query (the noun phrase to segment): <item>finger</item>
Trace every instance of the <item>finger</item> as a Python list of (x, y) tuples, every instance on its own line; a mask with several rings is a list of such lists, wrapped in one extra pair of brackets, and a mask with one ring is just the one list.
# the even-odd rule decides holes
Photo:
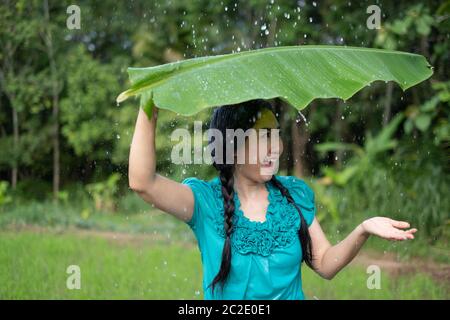
[(410, 224), (408, 222), (404, 221), (399, 221), (391, 219), (391, 223), (394, 227), (399, 228), (409, 228), (410, 226)]
[(404, 232), (403, 233), (401, 236), (403, 238), (402, 240), (414, 239), (414, 235), (410, 233)]
[(416, 228), (411, 228), (413, 229), (405, 230), (405, 232), (410, 233), (414, 233), (418, 231)]
[(402, 240), (414, 239), (414, 238), (413, 234), (405, 232), (406, 231), (400, 231), (400, 230), (395, 233), (395, 237), (397, 237), (397, 239)]

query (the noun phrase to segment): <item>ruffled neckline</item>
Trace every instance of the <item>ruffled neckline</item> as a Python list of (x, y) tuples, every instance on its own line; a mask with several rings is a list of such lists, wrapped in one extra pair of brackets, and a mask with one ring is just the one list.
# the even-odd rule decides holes
[[(277, 247), (284, 247), (292, 244), (297, 236), (299, 221), (298, 211), (293, 207), (281, 193), (279, 189), (274, 186), (269, 182), (265, 183), (268, 193), (268, 198), (269, 202), (266, 214), (266, 219), (262, 221), (251, 220), (245, 216), (241, 208), (241, 203), (236, 191), (234, 199), (235, 203), (235, 212), (233, 219), (234, 230), (231, 236), (232, 246), (242, 254), (255, 253), (265, 256), (269, 256), (273, 249)], [(220, 179), (217, 176), (212, 182), (212, 186), (215, 194), (214, 199), (215, 199), (218, 213), (214, 214), (215, 229), (222, 238), (225, 238), (223, 197), (222, 195)]]

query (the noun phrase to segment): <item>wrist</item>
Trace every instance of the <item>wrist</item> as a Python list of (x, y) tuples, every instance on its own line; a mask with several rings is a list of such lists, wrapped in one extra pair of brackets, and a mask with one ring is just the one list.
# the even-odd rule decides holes
[(364, 221), (358, 225), (357, 230), (358, 228), (359, 233), (363, 236), (368, 237), (370, 234), (365, 226), (365, 224), (366, 220)]

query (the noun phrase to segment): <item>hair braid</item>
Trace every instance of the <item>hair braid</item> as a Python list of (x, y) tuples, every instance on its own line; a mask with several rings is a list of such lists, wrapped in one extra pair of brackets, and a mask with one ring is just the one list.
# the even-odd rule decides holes
[(225, 215), (224, 224), (226, 236), (225, 242), (222, 253), (222, 259), (219, 273), (215, 277), (210, 285), (213, 292), (217, 283), (222, 284), (221, 288), (223, 291), (223, 284), (227, 279), (230, 272), (231, 264), (231, 235), (233, 231), (233, 226), (232, 222), (235, 209), (234, 196), (234, 166), (230, 165), (220, 166), (219, 173), (220, 171), (220, 180), (223, 188), (221, 188), (224, 201), (224, 209)]
[(287, 198), (288, 202), (294, 205), (299, 214), (301, 222), (300, 228), (298, 234), (303, 253), (302, 256), (302, 261), (305, 261), (306, 264), (313, 269), (312, 260), (312, 244), (306, 221), (300, 209), (295, 202), (292, 197), (288, 189), (273, 175), (270, 181), (273, 185), (279, 189), (283, 196)]

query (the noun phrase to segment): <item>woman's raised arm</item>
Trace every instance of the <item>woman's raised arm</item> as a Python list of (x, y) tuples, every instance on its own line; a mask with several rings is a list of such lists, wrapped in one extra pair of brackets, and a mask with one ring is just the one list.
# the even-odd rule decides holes
[(160, 209), (184, 221), (189, 221), (192, 217), (194, 205), (194, 197), (190, 187), (181, 183), (171, 180), (156, 173), (155, 135), (158, 111), (156, 105), (153, 109), (153, 115), (150, 121), (141, 107), (137, 119), (130, 149), (129, 162), (129, 185), (142, 199)]

